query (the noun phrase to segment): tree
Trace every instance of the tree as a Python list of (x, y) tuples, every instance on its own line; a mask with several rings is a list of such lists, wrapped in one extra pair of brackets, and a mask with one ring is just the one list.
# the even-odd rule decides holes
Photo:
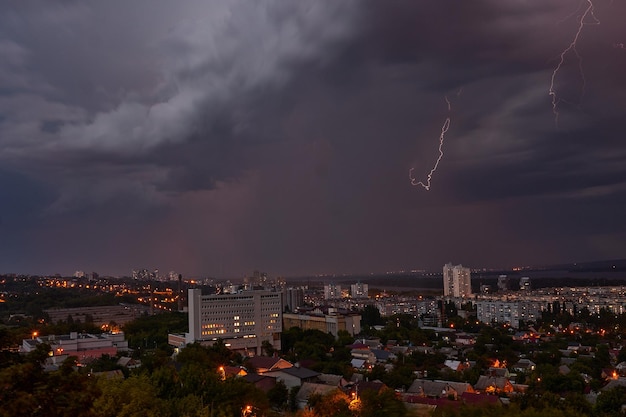
[(352, 417), (352, 414), (349, 408), (350, 398), (341, 391), (337, 390), (324, 395), (315, 394), (310, 396), (308, 403), (309, 407), (314, 411), (314, 415), (318, 417)]
[(156, 417), (164, 407), (162, 400), (158, 399), (154, 388), (146, 376), (138, 376), (134, 375), (125, 380), (120, 380), (101, 378), (98, 381), (98, 387), (102, 393), (93, 403), (92, 411), (96, 417)]
[(280, 410), (284, 409), (287, 403), (289, 396), (289, 392), (284, 382), (279, 380), (267, 393), (267, 397), (271, 406), (276, 409)]
[(276, 350), (275, 350), (273, 346), (268, 340), (264, 340), (261, 347), (266, 356), (273, 356)]
[(379, 310), (376, 306), (372, 305), (366, 305), (361, 313), (361, 325), (366, 326), (372, 327), (376, 325), (380, 325), (384, 324), (384, 320), (382, 318)]
[(620, 415), (622, 404), (626, 404), (626, 387), (622, 386), (617, 386), (617, 387), (601, 392), (597, 398), (594, 410), (598, 416), (607, 416)]
[(371, 390), (366, 390), (360, 393), (360, 402), (361, 400), (360, 413), (360, 417), (376, 417), (380, 416), (391, 417), (403, 417), (407, 415), (407, 409), (399, 398), (397, 398), (394, 391), (390, 389), (384, 389), (378, 392)]

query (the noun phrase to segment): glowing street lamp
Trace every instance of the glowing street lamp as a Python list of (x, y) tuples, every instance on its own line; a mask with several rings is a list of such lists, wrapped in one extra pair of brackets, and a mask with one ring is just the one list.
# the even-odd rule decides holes
[(249, 417), (253, 415), (252, 413), (253, 407), (250, 405), (246, 405), (242, 410), (242, 417)]
[(221, 379), (223, 382), (226, 378), (225, 369), (223, 366), (221, 366), (218, 368), (219, 374), (220, 372)]
[(38, 332), (37, 331), (33, 331), (32, 334), (32, 339), (36, 339), (38, 335)]

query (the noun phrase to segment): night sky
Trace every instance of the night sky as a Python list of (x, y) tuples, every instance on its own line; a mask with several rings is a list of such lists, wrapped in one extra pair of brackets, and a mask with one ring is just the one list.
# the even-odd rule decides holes
[[(446, 261), (473, 267), (495, 267), (626, 258), (626, 4), (618, 0), (589, 1), (460, 0), (298, 0), (213, 1), (117, 0), (97, 1), (2, 1), (0, 11), (0, 273), (72, 274), (75, 270), (127, 276), (133, 268), (172, 270), (191, 276), (241, 277), (257, 269), (276, 275), (383, 272), (413, 269), (439, 270)], [(431, 187), (412, 185), (410, 175)]]

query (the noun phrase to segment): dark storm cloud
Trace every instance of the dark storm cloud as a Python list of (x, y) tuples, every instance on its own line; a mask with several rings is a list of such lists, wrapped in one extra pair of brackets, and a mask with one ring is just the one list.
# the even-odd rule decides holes
[[(117, 273), (148, 264), (195, 273), (242, 274), (255, 267), (285, 274), (433, 267), (452, 260), (473, 266), (529, 262), (563, 261), (588, 254), (598, 257), (620, 257), (624, 227), (615, 224), (626, 193), (623, 143), (626, 53), (615, 45), (626, 40), (623, 3), (596, 2), (595, 14), (602, 25), (585, 24), (578, 43), (585, 79), (585, 87), (572, 53), (555, 79), (560, 123), (556, 126), (548, 90), (560, 54), (571, 42), (588, 2), (551, 1), (532, 4), (526, 1), (328, 1), (294, 2), (266, 1), (109, 2), (92, 5), (75, 2), (18, 3), (0, 11), (0, 158), (6, 170), (19, 179), (25, 172), (49, 193), (32, 216), (20, 216), (11, 233), (40, 242), (27, 250), (40, 268), (96, 268)], [(451, 118), (438, 171), (433, 174), (431, 191), (409, 185), (408, 172), (423, 181), (437, 159), (440, 130), (447, 117)], [(81, 245), (66, 236), (91, 236), (90, 245)], [(59, 236), (53, 251), (44, 249), (51, 236)], [(16, 196), (16, 208), (29, 203), (28, 197)]]

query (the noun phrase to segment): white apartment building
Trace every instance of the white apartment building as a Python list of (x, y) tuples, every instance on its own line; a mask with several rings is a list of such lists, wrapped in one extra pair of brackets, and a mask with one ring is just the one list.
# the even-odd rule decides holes
[(189, 289), (189, 331), (185, 336), (186, 343), (198, 342), (211, 345), (220, 339), (231, 349), (250, 355), (258, 355), (263, 354), (261, 348), (264, 341), (268, 341), (276, 349), (280, 350), (281, 346), (282, 318), (282, 300), (281, 293), (268, 291), (245, 291), (233, 294), (209, 295), (202, 295), (201, 289)]
[(470, 268), (466, 268), (461, 265), (453, 265), (449, 263), (443, 266), (443, 272), (444, 296), (449, 297), (468, 297), (472, 295), (471, 282), (471, 272)]
[(342, 290), (341, 285), (330, 283), (332, 284), (325, 284), (324, 287), (324, 298), (327, 300), (335, 299), (339, 299), (342, 298)]
[(521, 321), (534, 321), (541, 317), (541, 312), (547, 309), (547, 303), (542, 301), (506, 301), (493, 299), (491, 300), (481, 300), (476, 302), (477, 310), (477, 319), (482, 322), (488, 324), (494, 323), (501, 324), (509, 324), (511, 327), (518, 328)]
[(352, 298), (368, 298), (368, 294), (369, 288), (368, 284), (359, 282), (355, 284), (351, 284), (351, 292), (350, 294)]

